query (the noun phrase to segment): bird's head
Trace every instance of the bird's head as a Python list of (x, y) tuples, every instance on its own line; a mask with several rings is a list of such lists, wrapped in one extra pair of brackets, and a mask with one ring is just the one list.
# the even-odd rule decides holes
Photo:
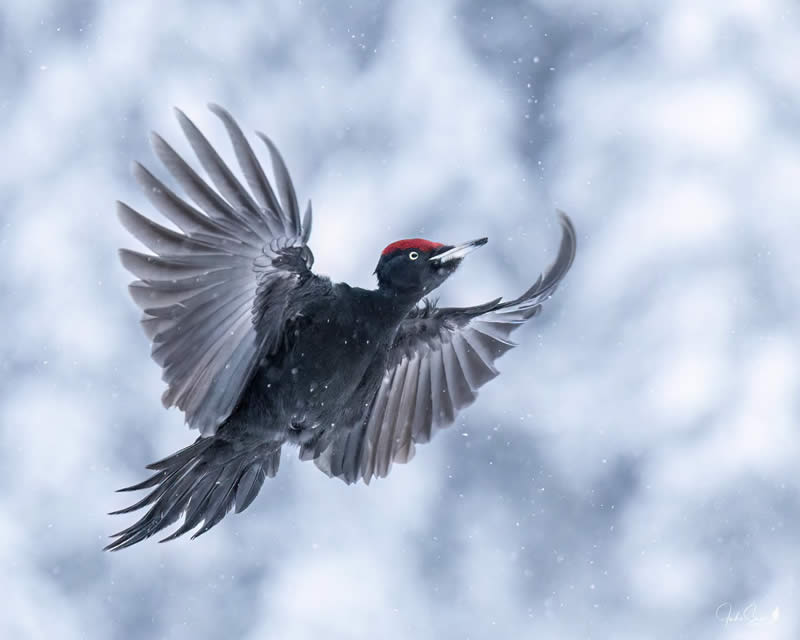
[(433, 242), (423, 239), (416, 238), (401, 240), (390, 244), (383, 250), (375, 271), (380, 288), (405, 294), (421, 297), (441, 285), (458, 267), (466, 255), (476, 248), (487, 243), (488, 238), (482, 238), (454, 246)]

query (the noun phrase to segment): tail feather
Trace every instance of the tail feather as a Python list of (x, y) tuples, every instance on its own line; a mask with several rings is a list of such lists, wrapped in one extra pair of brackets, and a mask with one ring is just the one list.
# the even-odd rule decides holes
[(235, 512), (239, 513), (246, 509), (252, 502), (260, 490), (266, 477), (267, 472), (261, 464), (254, 463), (249, 465), (240, 478), (236, 489), (235, 504)]
[(280, 444), (263, 444), (245, 451), (236, 451), (231, 443), (218, 437), (200, 438), (191, 445), (149, 466), (155, 473), (145, 481), (119, 491), (129, 491), (152, 488), (151, 492), (131, 506), (112, 512), (116, 514), (128, 513), (149, 506), (149, 510), (133, 525), (113, 535), (114, 539), (104, 550), (115, 551), (135, 544), (166, 528), (184, 516), (184, 521), (176, 531), (161, 541), (172, 540), (202, 525), (192, 538), (204, 533), (220, 522), (233, 507), (238, 513), (247, 508), (256, 497), (266, 477), (272, 477), (277, 473), (280, 459)]
[(187, 507), (183, 523), (175, 532), (158, 542), (167, 542), (183, 535), (198, 526), (203, 520), (206, 514), (208, 504), (214, 488), (217, 484), (222, 473), (221, 468), (217, 473), (207, 475), (198, 486)]
[(198, 438), (194, 443), (160, 460), (146, 466), (148, 470), (162, 471), (176, 468), (176, 467), (196, 458), (203, 450), (215, 443), (215, 438)]
[(223, 481), (220, 485), (223, 490), (213, 492), (207, 506), (203, 524), (191, 537), (193, 539), (205, 533), (221, 521), (233, 505), (235, 496), (235, 483), (231, 482), (226, 483)]
[[(125, 492), (139, 490), (147, 488), (156, 487), (153, 491), (137, 502), (125, 508), (110, 512), (110, 515), (115, 515), (129, 513), (142, 508), (154, 502), (160, 498), (168, 491), (174, 488), (176, 479), (180, 476), (187, 474), (190, 467), (196, 466), (197, 460), (188, 460), (181, 465), (177, 465), (172, 469), (166, 469), (154, 474), (146, 480), (140, 483), (127, 487), (119, 489), (118, 492)], [(196, 454), (200, 456), (200, 450)]]

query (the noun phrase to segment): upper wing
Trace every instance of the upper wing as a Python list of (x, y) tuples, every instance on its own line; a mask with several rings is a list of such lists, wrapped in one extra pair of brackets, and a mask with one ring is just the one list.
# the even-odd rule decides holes
[(516, 344), (510, 340), (511, 332), (538, 313), (543, 302), (550, 297), (569, 269), (575, 256), (576, 242), (574, 227), (567, 216), (560, 212), (563, 235), (558, 255), (552, 266), (519, 298), (504, 303), (498, 299), (476, 307), (437, 309), (430, 303), (410, 315), (401, 325), (392, 348), (386, 372), (363, 423), (337, 437), (314, 462), (324, 471), (351, 484), (361, 477), (367, 484), (373, 476), (386, 477), (393, 462), (407, 462), (413, 457), (415, 443), (428, 442), (434, 429), (450, 425), (459, 410), (473, 402), (479, 387), (498, 375), (493, 362)]
[(152, 134), (154, 152), (197, 207), (180, 198), (144, 167), (136, 163), (132, 172), (152, 204), (181, 231), (175, 231), (161, 226), (120, 202), (117, 211), (123, 226), (157, 255), (150, 255), (123, 249), (119, 252), (124, 267), (140, 279), (130, 285), (131, 296), (143, 311), (142, 324), (152, 344), (152, 358), (163, 367), (163, 378), (168, 386), (161, 400), (166, 407), (176, 405), (183, 411), (190, 426), (209, 436), (230, 415), (262, 355), (271, 351), (281, 334), (289, 293), (311, 274), (312, 254), (306, 245), (311, 229), (311, 202), (301, 222), (296, 195), (287, 170), (278, 150), (265, 135), (257, 133), (268, 147), (280, 197), (275, 195), (256, 155), (232, 117), (219, 106), (208, 105), (225, 126), (250, 191), (246, 190), (195, 125), (177, 108), (176, 116), (198, 159), (217, 191), (211, 188), (160, 136)]

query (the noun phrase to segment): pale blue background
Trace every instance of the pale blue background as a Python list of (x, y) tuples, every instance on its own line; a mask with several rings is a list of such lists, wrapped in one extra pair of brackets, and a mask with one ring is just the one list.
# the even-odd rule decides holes
[[(513, 2), (118, 2), (11, 0), (0, 7), (0, 311), (0, 638), (329, 638), (790, 639), (800, 638), (798, 330), (800, 206), (800, 11), (794, 0)], [(458, 422), (383, 481), (348, 488), (287, 454), (278, 478), (266, 484), (254, 505), (194, 542), (146, 543), (116, 555), (99, 552), (108, 535), (132, 520), (104, 515), (129, 499), (111, 491), (142, 478), (144, 465), (192, 441), (179, 413), (160, 408), (162, 386), (116, 256), (117, 246), (136, 246), (113, 216), (115, 198), (150, 211), (127, 170), (134, 158), (156, 167), (146, 141), (151, 128), (188, 152), (170, 108), (179, 104), (231, 158), (221, 125), (203, 106), (210, 99), (228, 107), (249, 133), (260, 127), (280, 144), (303, 200), (313, 197), (316, 216), (312, 243), (318, 271), (367, 287), (381, 247), (400, 237), (423, 236), (448, 243), (489, 235), (491, 239), (440, 292), (447, 303), (474, 303), (520, 292), (552, 258), (558, 241), (554, 207), (570, 212), (579, 231), (579, 255), (569, 278), (535, 323), (516, 334), (523, 345), (500, 360), (502, 372)], [(718, 608), (726, 602), (757, 620), (721, 621)]]

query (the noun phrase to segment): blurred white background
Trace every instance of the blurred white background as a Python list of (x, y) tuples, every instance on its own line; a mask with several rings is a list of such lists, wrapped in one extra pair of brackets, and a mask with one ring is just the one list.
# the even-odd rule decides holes
[[(502, 2), (130, 2), (10, 0), (0, 8), (0, 267), (0, 569), (0, 638), (438, 638), (797, 639), (800, 635), (798, 334), (800, 203), (800, 7), (792, 0)], [(445, 303), (475, 303), (524, 290), (553, 257), (559, 240), (554, 208), (569, 211), (579, 231), (579, 256), (566, 282), (500, 365), (502, 372), (460, 420), (382, 482), (348, 487), (286, 453), (279, 476), (265, 485), (253, 506), (197, 540), (158, 545), (152, 540), (116, 555), (99, 552), (109, 535), (133, 520), (104, 514), (128, 502), (112, 490), (144, 478), (144, 465), (192, 441), (179, 412), (162, 410), (160, 371), (150, 358), (115, 250), (136, 245), (115, 220), (114, 199), (151, 211), (127, 170), (135, 158), (160, 171), (146, 143), (151, 128), (189, 154), (170, 108), (178, 104), (231, 159), (222, 126), (204, 107), (211, 100), (228, 107), (248, 133), (261, 128), (275, 139), (289, 164), (300, 198), (314, 200), (316, 271), (366, 287), (383, 245), (413, 235), (451, 243), (488, 234), (490, 240), (441, 291)]]

